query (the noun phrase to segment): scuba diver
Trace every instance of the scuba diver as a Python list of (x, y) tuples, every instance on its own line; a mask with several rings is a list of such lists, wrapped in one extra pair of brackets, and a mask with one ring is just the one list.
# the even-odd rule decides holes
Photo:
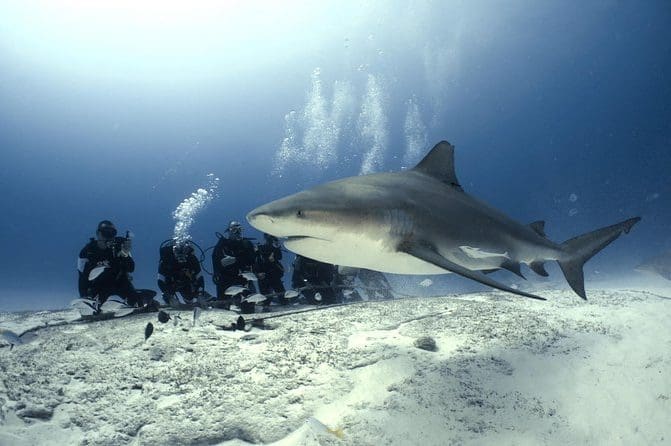
[(202, 275), (200, 263), (194, 253), (194, 249), (190, 241), (178, 241), (170, 238), (162, 243), (159, 251), (160, 255), (158, 270), (158, 285), (163, 294), (163, 298), (166, 303), (175, 306), (179, 305), (177, 294), (181, 294), (184, 303), (191, 303), (199, 297), (206, 295), (203, 275)]
[[(257, 245), (257, 253), (255, 266), (254, 270), (259, 280), (259, 292), (265, 295), (274, 294), (279, 297), (280, 304), (284, 305), (288, 304), (288, 300), (284, 296), (285, 288), (283, 283), (284, 267), (281, 262), (282, 256), (282, 250), (277, 238), (264, 232), (265, 243)], [(267, 299), (263, 306), (270, 306), (271, 299)]]
[(124, 299), (129, 306), (143, 306), (152, 299), (143, 292), (139, 292), (133, 287), (131, 274), (135, 268), (135, 263), (131, 255), (132, 242), (128, 232), (125, 237), (117, 237), (117, 229), (111, 221), (103, 220), (97, 225), (96, 238), (91, 238), (89, 242), (80, 252), (77, 267), (79, 274), (78, 286), (80, 297), (96, 300), (100, 306), (112, 295), (117, 295)]
[(293, 263), (292, 288), (300, 290), (309, 304), (332, 304), (337, 302), (336, 294), (333, 288), (337, 270), (335, 265), (324, 263), (297, 254)]
[[(252, 271), (255, 259), (255, 249), (250, 239), (244, 238), (242, 225), (236, 221), (231, 221), (226, 231), (228, 236), (218, 235), (219, 239), (213, 250), (212, 256), (213, 268), (213, 278), (217, 291), (217, 299), (226, 303), (230, 308), (231, 297), (235, 297), (235, 303), (240, 305), (241, 313), (253, 313), (255, 304), (242, 301), (242, 297), (249, 296), (254, 290), (253, 282), (242, 276), (241, 273)], [(237, 296), (227, 296), (225, 293), (228, 288), (235, 285), (248, 288)]]

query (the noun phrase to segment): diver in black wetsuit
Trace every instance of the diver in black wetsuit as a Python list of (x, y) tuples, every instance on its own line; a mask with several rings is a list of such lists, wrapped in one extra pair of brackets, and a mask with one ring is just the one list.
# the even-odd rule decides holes
[(292, 287), (298, 291), (299, 289), (309, 304), (332, 304), (337, 302), (336, 294), (334, 288), (334, 281), (337, 271), (335, 265), (325, 263), (305, 257), (297, 254), (293, 264)]
[[(264, 234), (265, 243), (257, 245), (257, 252), (256, 261), (254, 269), (259, 281), (259, 292), (264, 295), (275, 294), (282, 305), (286, 305), (288, 301), (284, 296), (285, 288), (283, 283), (284, 267), (281, 262), (282, 256), (282, 251), (277, 238), (269, 234)], [(269, 305), (272, 299), (268, 299), (264, 305)]]
[(185, 303), (191, 303), (200, 296), (205, 295), (205, 290), (204, 279), (201, 270), (200, 262), (195, 255), (193, 246), (187, 241), (182, 242), (178, 242), (174, 240), (170, 240), (163, 243), (160, 249), (160, 257), (158, 269), (158, 285), (162, 292), (164, 301), (169, 304), (178, 304), (177, 293), (180, 293)]
[[(243, 272), (251, 272), (255, 261), (255, 250), (251, 241), (243, 237), (243, 229), (240, 223), (236, 221), (230, 221), (226, 237), (220, 237), (212, 252), (213, 272), (213, 280), (216, 286), (218, 300), (230, 303), (232, 297), (239, 303), (242, 313), (254, 313), (254, 303), (241, 302), (241, 298), (250, 294), (254, 289), (253, 283), (239, 274)], [(245, 287), (250, 291), (245, 291), (236, 296), (227, 296), (225, 293), (226, 289), (234, 285)]]
[(132, 283), (131, 274), (135, 268), (135, 264), (131, 254), (131, 240), (128, 236), (124, 237), (117, 237), (117, 231), (113, 223), (108, 220), (103, 220), (98, 225), (95, 239), (91, 238), (89, 242), (80, 252), (78, 260), (79, 279), (78, 284), (80, 297), (97, 300), (101, 305), (112, 295), (117, 295), (125, 299), (129, 306), (140, 306), (144, 304), (141, 294), (137, 293)]

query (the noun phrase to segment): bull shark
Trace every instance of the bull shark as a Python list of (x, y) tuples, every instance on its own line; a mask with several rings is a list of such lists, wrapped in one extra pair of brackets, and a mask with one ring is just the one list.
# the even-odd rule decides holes
[(530, 298), (544, 300), (544, 298), (503, 284), (485, 274), (503, 268), (523, 277), (519, 266), (526, 263), (537, 275), (548, 276), (543, 262), (557, 260), (569, 285), (581, 298), (586, 299), (583, 270), (584, 263), (623, 233), (628, 233), (640, 216), (584, 234), (561, 243), (556, 243), (546, 238), (543, 220), (524, 225), (466, 193), (457, 179), (454, 166), (454, 146), (442, 140), (413, 168), (405, 171), (364, 175), (334, 181), (270, 202), (251, 211), (245, 218), (256, 229), (283, 239), (286, 248), (298, 254), (332, 264), (369, 269), (389, 273), (425, 275), (455, 273), (494, 288)]

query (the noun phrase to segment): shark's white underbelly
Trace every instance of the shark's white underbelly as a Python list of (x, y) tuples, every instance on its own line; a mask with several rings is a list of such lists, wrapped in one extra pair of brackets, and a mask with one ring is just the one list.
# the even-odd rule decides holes
[[(343, 266), (371, 269), (388, 273), (424, 275), (443, 274), (451, 272), (403, 252), (397, 251), (398, 240), (391, 238), (381, 238), (375, 239), (369, 236), (358, 234), (339, 234), (338, 238), (332, 241), (313, 238), (291, 239), (285, 242), (285, 246), (295, 253), (327, 263)], [(451, 249), (439, 253), (450, 261), (472, 270), (486, 270), (500, 268), (504, 261), (511, 261), (511, 255), (504, 249), (492, 247), (483, 247), (458, 244)]]
[(435, 274), (444, 274), (450, 272), (407, 254), (396, 251), (395, 246), (390, 245), (386, 240), (377, 240), (356, 236), (357, 237), (347, 236), (332, 242), (331, 241), (309, 238), (285, 241), (286, 248), (300, 255), (335, 265), (370, 269), (388, 273), (405, 274), (418, 274), (422, 275)]

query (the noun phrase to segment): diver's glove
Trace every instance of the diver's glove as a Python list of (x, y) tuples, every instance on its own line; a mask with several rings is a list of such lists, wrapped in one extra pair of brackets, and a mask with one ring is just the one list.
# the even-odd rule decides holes
[(226, 267), (234, 264), (237, 260), (237, 258), (236, 257), (225, 255), (227, 256), (223, 257), (220, 261), (220, 265), (221, 263), (222, 267)]

